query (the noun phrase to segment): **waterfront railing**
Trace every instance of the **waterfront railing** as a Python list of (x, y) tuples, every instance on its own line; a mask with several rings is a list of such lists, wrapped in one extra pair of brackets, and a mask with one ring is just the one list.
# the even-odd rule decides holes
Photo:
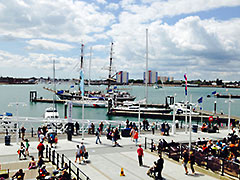
[(90, 179), (84, 172), (80, 170), (80, 168), (75, 165), (72, 161), (63, 154), (58, 153), (56, 150), (51, 148), (47, 145), (46, 146), (46, 158), (54, 165), (56, 165), (57, 169), (62, 168), (63, 168), (65, 163), (69, 164), (68, 165), (68, 172), (71, 177), (75, 177), (78, 180), (90, 180)]
[[(220, 157), (215, 157), (211, 155), (202, 153), (197, 151), (197, 149), (193, 148), (191, 149), (196, 152), (195, 153), (195, 161), (198, 166), (203, 167), (207, 170), (211, 170), (212, 172), (217, 173), (223, 176), (226, 175), (232, 176), (236, 178), (240, 179), (240, 164)], [(158, 146), (159, 142), (155, 142), (153, 139), (149, 139), (145, 136), (145, 142), (144, 147), (152, 152), (158, 152), (158, 154), (163, 153), (173, 160), (179, 161), (183, 156), (182, 157), (184, 149), (188, 150), (188, 143), (173, 143), (175, 144), (167, 143), (166, 147), (160, 148)], [(193, 147), (197, 143), (192, 143)]]

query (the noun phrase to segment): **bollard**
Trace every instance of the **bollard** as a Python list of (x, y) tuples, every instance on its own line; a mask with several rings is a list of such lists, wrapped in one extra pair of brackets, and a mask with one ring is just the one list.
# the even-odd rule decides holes
[(62, 154), (62, 159), (61, 166), (63, 169), (64, 165), (64, 154)]
[(32, 126), (31, 133), (31, 137), (34, 137), (34, 130)]
[(145, 149), (147, 149), (147, 137), (145, 137)]
[(21, 138), (21, 134), (20, 127), (18, 132), (19, 134), (19, 138)]

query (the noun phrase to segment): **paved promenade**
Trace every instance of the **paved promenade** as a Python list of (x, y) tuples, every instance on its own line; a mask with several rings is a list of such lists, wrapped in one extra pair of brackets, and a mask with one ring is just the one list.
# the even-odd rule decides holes
[[(149, 167), (153, 165), (153, 162), (159, 158), (156, 155), (148, 151), (143, 152), (145, 153), (143, 160), (145, 166), (139, 168), (138, 164), (137, 153), (136, 154), (137, 147), (134, 142), (131, 141), (130, 138), (122, 138), (118, 142), (123, 147), (112, 147), (112, 142), (106, 139), (106, 136), (101, 136), (102, 144), (96, 144), (95, 142), (96, 136), (86, 136), (83, 141), (80, 135), (75, 137), (73, 137), (73, 141), (67, 141), (65, 137), (65, 139), (60, 139), (58, 145), (57, 143), (56, 151), (64, 154), (74, 162), (75, 159), (76, 145), (84, 142), (89, 153), (89, 162), (77, 165), (81, 170), (93, 180), (116, 179), (151, 179), (146, 173)], [(210, 179), (209, 180), (217, 178), (205, 174), (201, 171), (197, 172), (195, 176), (190, 174), (185, 176), (184, 169), (180, 164), (166, 158), (165, 159), (163, 173), (163, 177), (170, 180), (189, 179), (205, 179), (203, 180)], [(11, 146), (6, 146), (2, 142), (0, 145), (0, 163), (3, 164), (12, 162), (19, 161), (17, 157), (17, 150), (19, 146), (15, 142), (11, 142)], [(140, 141), (141, 144), (144, 145), (144, 138), (159, 140), (160, 138), (164, 138), (165, 140), (169, 142), (172, 140), (179, 142), (188, 142), (189, 138), (189, 134), (185, 134), (184, 132), (177, 132), (177, 134), (168, 136), (162, 136), (159, 134), (153, 135), (149, 133), (145, 134), (141, 134)], [(199, 132), (197, 133), (192, 133), (192, 141), (196, 141), (199, 136), (201, 138), (216, 139), (225, 137), (228, 133), (226, 130), (221, 130), (220, 133), (214, 133), (212, 134)], [(31, 140), (30, 143), (30, 155), (37, 157), (37, 150), (36, 148), (38, 144), (38, 140)], [(124, 169), (125, 177), (120, 177), (120, 171), (122, 167)]]

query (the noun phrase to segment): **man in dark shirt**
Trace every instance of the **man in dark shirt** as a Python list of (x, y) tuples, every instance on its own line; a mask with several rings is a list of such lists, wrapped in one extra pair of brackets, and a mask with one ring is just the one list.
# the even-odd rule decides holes
[(23, 180), (24, 178), (25, 172), (24, 174), (22, 169), (18, 169), (20, 170), (16, 172), (12, 177), (12, 179), (17, 178), (19, 180)]
[(189, 155), (187, 151), (188, 150), (184, 150), (183, 155), (183, 163), (182, 161), (185, 171), (186, 176), (188, 173), (187, 165), (189, 160)]
[(162, 180), (163, 179), (162, 176), (161, 172), (162, 174), (162, 172), (164, 161), (160, 153), (159, 158), (157, 162), (156, 171), (158, 172), (157, 179)]

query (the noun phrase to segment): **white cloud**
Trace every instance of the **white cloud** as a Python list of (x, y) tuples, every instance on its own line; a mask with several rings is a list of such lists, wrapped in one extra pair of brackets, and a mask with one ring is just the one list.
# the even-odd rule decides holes
[(111, 3), (107, 5), (106, 8), (107, 9), (111, 10), (115, 10), (119, 9), (119, 4), (115, 3)]
[(27, 49), (31, 50), (32, 49), (50, 50), (52, 50), (67, 51), (74, 48), (73, 46), (68, 44), (62, 43), (58, 43), (51, 41), (40, 39), (32, 39), (34, 40), (30, 40), (26, 42), (31, 46), (27, 46)]
[(106, 4), (107, 3), (106, 0), (95, 0), (99, 3), (102, 4)]
[(42, 38), (55, 39), (62, 40), (70, 42), (78, 42), (82, 41), (86, 42), (90, 41), (94, 41), (98, 40), (91, 37), (91, 33), (96, 33), (103, 32), (105, 28), (113, 22), (115, 18), (113, 14), (100, 11), (99, 7), (93, 4), (94, 3), (89, 4), (85, 2), (81, 1), (55, 0), (54, 2), (50, 0), (38, 1), (33, 0), (25, 1), (21, 1), (10, 0), (0, 3), (0, 31), (1, 35), (7, 35), (20, 38)]
[[(176, 76), (182, 78), (182, 74), (187, 68), (189, 72), (196, 72), (189, 77), (199, 79), (198, 75), (202, 73), (202, 78), (209, 79), (216, 79), (215, 73), (226, 72), (233, 71), (238, 72), (237, 68), (235, 68), (235, 64), (240, 61), (240, 54), (239, 50), (240, 46), (240, 19), (233, 19), (226, 21), (218, 21), (213, 19), (203, 20), (196, 16), (190, 16), (180, 20), (174, 25), (162, 24), (162, 21), (152, 23), (148, 26), (149, 30), (149, 69), (159, 71), (164, 74), (173, 74), (170, 72), (175, 72)], [(129, 71), (132, 77), (139, 77), (145, 69), (145, 28), (146, 26), (139, 23), (131, 23), (131, 17), (112, 26), (112, 30), (107, 33), (114, 38), (115, 46), (115, 58), (119, 60), (118, 68), (122, 68), (122, 65), (125, 65), (127, 71)], [(226, 73), (225, 78), (230, 78), (231, 75)], [(123, 16), (128, 16), (127, 14)]]

